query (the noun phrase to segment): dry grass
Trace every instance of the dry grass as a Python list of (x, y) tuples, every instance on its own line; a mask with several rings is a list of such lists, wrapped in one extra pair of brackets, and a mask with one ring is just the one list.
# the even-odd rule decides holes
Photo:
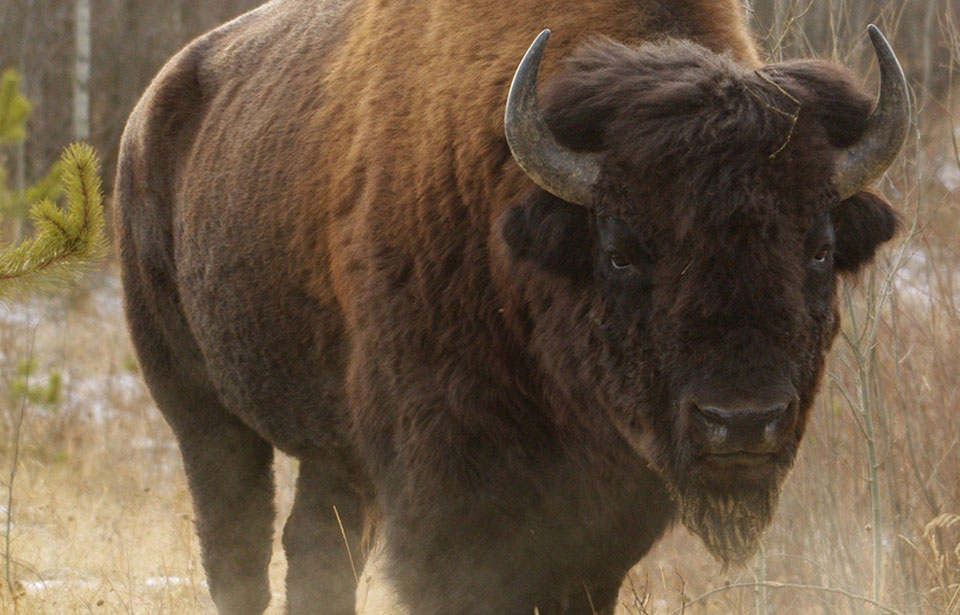
[[(120, 310), (117, 276), (105, 275), (92, 282), (91, 289), (68, 298), (41, 300), (0, 313), (0, 470), (6, 497), (13, 450), (13, 428), (23, 400), (23, 363), (33, 354), (35, 372), (26, 395), (33, 398), (48, 392), (51, 374), (59, 374), (63, 382), (59, 400), (52, 403), (39, 400), (26, 403), (20, 443), (20, 460), (14, 482), (10, 550), (12, 594), (5, 580), (0, 581), (0, 612), (27, 615), (61, 613), (185, 614), (214, 612), (206, 587), (192, 520), (193, 513), (175, 441), (140, 380)], [(277, 500), (282, 513), (289, 510), (296, 463), (282, 456), (277, 463), (280, 492)], [(279, 543), (271, 570), (275, 589), (282, 589), (285, 565)], [(282, 613), (282, 598), (275, 599), (270, 613)]]

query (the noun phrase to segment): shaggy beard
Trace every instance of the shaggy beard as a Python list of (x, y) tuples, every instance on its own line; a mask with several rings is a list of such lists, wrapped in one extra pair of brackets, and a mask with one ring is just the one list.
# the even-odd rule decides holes
[(709, 552), (726, 566), (730, 564), (744, 565), (758, 550), (763, 532), (772, 520), (779, 498), (780, 490), (777, 482), (772, 486), (737, 492), (720, 492), (702, 488), (679, 494), (680, 513), (683, 524), (702, 539)]

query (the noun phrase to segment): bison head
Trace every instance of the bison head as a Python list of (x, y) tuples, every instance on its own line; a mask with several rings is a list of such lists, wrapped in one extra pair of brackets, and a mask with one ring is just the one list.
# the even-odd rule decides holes
[(677, 41), (631, 48), (601, 40), (576, 52), (549, 87), (542, 116), (536, 99), (537, 76), (547, 31), (531, 47), (514, 77), (505, 118), (507, 139), (518, 165), (541, 188), (501, 217), (499, 230), (513, 262), (522, 300), (515, 319), (526, 335), (555, 397), (593, 421), (606, 420), (662, 476), (676, 496), (683, 521), (723, 561), (743, 561), (752, 554), (773, 513), (782, 482), (796, 454), (829, 347), (839, 327), (835, 287), (838, 274), (857, 271), (896, 230), (897, 217), (886, 201), (864, 188), (882, 174), (902, 146), (909, 114), (903, 74), (885, 39), (871, 27), (882, 73), (881, 94), (875, 110), (845, 69), (825, 62), (799, 61), (749, 69), (690, 42)]

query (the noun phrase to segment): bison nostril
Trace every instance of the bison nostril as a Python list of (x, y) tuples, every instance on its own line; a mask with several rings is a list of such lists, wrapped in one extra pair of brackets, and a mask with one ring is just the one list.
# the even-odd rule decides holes
[(779, 421), (779, 417), (772, 420), (766, 425), (763, 435), (764, 441), (768, 444), (772, 444), (776, 440), (777, 432), (777, 426)]
[(722, 409), (713, 407), (706, 407), (694, 406), (695, 410), (710, 422), (719, 423), (725, 423), (729, 421), (731, 413)]
[(709, 439), (713, 444), (718, 445), (723, 444), (726, 440), (729, 434), (729, 429), (724, 425), (710, 421), (707, 424), (707, 435)]
[(728, 462), (734, 463), (736, 455), (768, 455), (778, 450), (781, 441), (789, 435), (798, 404), (796, 397), (784, 399), (781, 395), (780, 399), (735, 399), (725, 403), (718, 403), (714, 399), (697, 401), (688, 397), (683, 406), (695, 442), (704, 447), (701, 451), (712, 456), (721, 455)]
[(728, 426), (752, 424), (756, 425), (765, 424), (767, 432), (776, 426), (777, 421), (784, 415), (789, 407), (789, 403), (763, 409), (731, 409), (712, 406), (701, 406), (694, 404), (693, 409), (709, 424)]

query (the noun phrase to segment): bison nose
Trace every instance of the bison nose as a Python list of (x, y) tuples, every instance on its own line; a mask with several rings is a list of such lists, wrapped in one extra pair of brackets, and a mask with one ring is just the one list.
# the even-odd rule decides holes
[(781, 404), (773, 407), (758, 409), (753, 408), (739, 409), (733, 409), (711, 406), (696, 406), (695, 410), (702, 416), (703, 420), (723, 426), (735, 426), (739, 424), (758, 423), (768, 425), (780, 418), (787, 410), (789, 404)]
[(797, 406), (797, 398), (794, 393), (773, 399), (743, 400), (733, 400), (722, 403), (713, 400), (689, 398), (684, 402), (692, 429), (705, 446), (709, 454), (772, 453), (779, 449), (783, 435), (787, 433), (793, 424)]

